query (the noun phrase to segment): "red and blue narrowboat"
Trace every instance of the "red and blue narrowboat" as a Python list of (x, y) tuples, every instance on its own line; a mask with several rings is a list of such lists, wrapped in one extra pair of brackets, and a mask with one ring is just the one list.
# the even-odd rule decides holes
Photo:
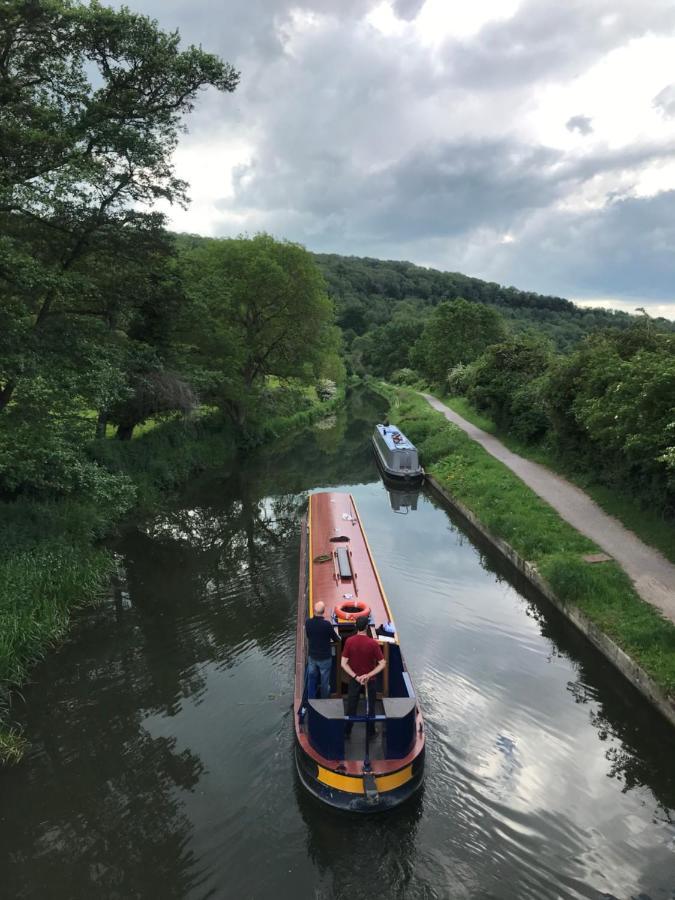
[[(317, 798), (334, 807), (361, 813), (390, 809), (406, 800), (422, 786), (425, 744), (424, 724), (415, 691), (400, 647), (399, 635), (352, 495), (344, 493), (317, 493), (310, 495), (308, 510), (302, 524), (298, 605), (294, 710), (296, 768), (303, 785)], [(375, 708), (370, 708), (363, 690), (355, 716), (346, 715), (347, 675), (342, 669), (341, 656), (346, 640), (356, 632), (356, 618), (368, 616), (368, 634), (379, 643), (386, 665), (377, 676)], [(307, 697), (307, 648), (305, 622), (320, 599), (325, 605), (327, 618), (334, 627), (336, 639), (331, 667), (330, 697)], [(351, 724), (349, 740), (345, 734), (346, 726)]]

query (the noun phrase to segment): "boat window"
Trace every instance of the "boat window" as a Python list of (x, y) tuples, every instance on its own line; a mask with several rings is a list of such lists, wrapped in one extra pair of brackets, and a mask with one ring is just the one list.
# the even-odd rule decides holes
[(347, 542), (350, 540), (348, 536), (344, 535), (338, 535), (340, 536), (335, 536), (330, 538), (330, 542), (334, 543), (339, 542)]

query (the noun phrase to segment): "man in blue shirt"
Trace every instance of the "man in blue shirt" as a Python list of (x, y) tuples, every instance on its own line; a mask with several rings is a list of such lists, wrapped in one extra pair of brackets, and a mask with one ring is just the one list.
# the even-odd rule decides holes
[(314, 615), (306, 620), (305, 627), (308, 643), (308, 697), (312, 699), (317, 697), (318, 676), (320, 675), (321, 687), (321, 699), (328, 699), (330, 695), (330, 677), (332, 662), (332, 644), (338, 640), (332, 625), (324, 618), (325, 610), (325, 604), (321, 601), (314, 603)]

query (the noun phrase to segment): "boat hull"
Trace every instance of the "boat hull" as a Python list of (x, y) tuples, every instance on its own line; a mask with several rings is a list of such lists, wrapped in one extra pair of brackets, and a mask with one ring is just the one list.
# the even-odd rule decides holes
[(417, 756), (413, 763), (383, 778), (389, 782), (384, 782), (382, 777), (374, 776), (377, 794), (368, 796), (363, 788), (363, 777), (338, 774), (321, 768), (296, 741), (295, 754), (296, 769), (302, 785), (318, 800), (340, 810), (359, 813), (372, 813), (390, 810), (412, 798), (422, 788), (424, 776), (424, 750)]
[(371, 442), (374, 449), (376, 459), (378, 466), (385, 477), (389, 480), (398, 485), (402, 484), (419, 485), (424, 481), (425, 475), (424, 469), (421, 467), (415, 472), (411, 473), (393, 469), (387, 463), (383, 457), (380, 449), (374, 437), (372, 437)]

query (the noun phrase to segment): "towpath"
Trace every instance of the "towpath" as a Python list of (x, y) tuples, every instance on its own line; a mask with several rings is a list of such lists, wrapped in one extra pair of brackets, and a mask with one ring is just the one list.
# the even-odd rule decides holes
[(638, 593), (644, 600), (661, 610), (666, 617), (675, 622), (675, 566), (656, 550), (644, 543), (616, 519), (608, 515), (584, 492), (566, 480), (540, 464), (528, 460), (508, 450), (498, 439), (467, 421), (432, 395), (422, 394), (432, 407), (443, 413), (448, 420), (457, 425), (489, 453), (503, 463), (537, 494), (554, 508), (560, 516), (593, 541), (615, 560), (631, 578)]

